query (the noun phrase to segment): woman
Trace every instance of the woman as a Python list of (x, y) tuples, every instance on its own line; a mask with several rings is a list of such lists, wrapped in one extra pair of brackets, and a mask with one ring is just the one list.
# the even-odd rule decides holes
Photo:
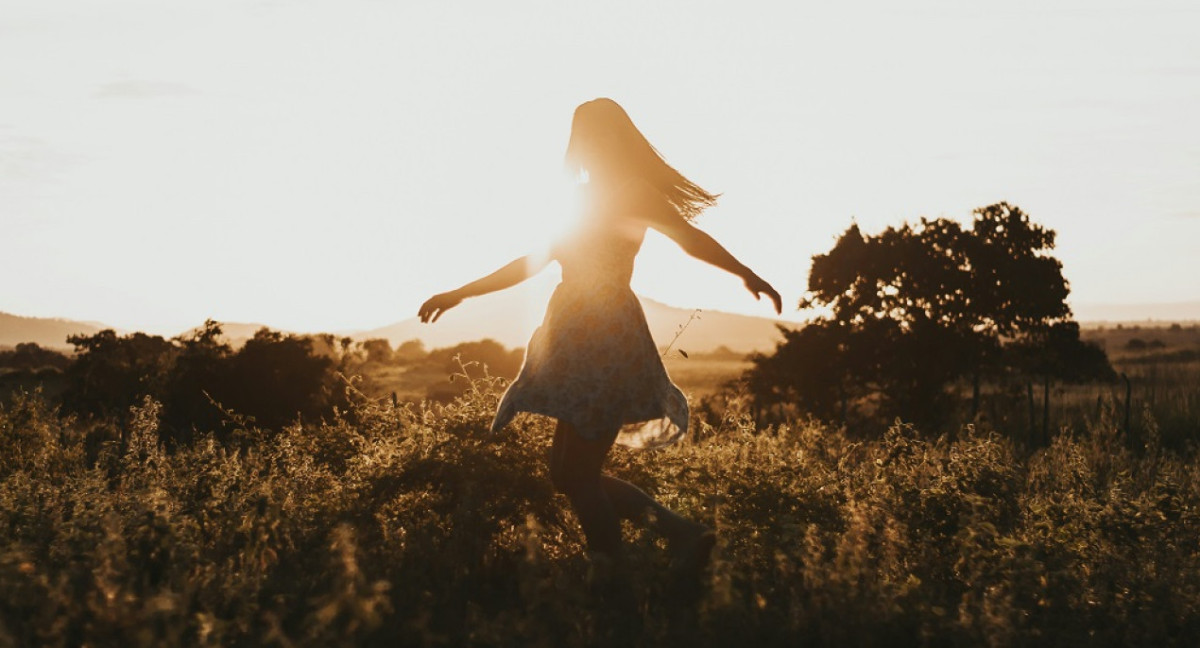
[(588, 179), (583, 187), (585, 211), (578, 227), (554, 246), (548, 259), (520, 258), (489, 275), (453, 291), (434, 296), (422, 305), (418, 314), (422, 322), (433, 322), (464, 299), (511, 287), (541, 270), (551, 259), (560, 262), (563, 278), (550, 300), (543, 323), (532, 336), (521, 371), (502, 398), (491, 429), (499, 432), (520, 410), (557, 418), (549, 470), (556, 489), (567, 496), (581, 523), (590, 551), (616, 560), (621, 551), (621, 517), (651, 527), (668, 538), (676, 569), (691, 571), (703, 568), (716, 539), (709, 529), (668, 510), (634, 485), (600, 472), (606, 456), (614, 442), (638, 448), (669, 444), (685, 434), (688, 423), (687, 400), (667, 376), (640, 305), (629, 286), (635, 257), (648, 227), (665, 234), (691, 255), (740, 277), (754, 297), (768, 296), (779, 314), (782, 300), (774, 288), (741, 263), (712, 238), (691, 225), (691, 220), (717, 199), (668, 165), (615, 101), (603, 98), (581, 104), (575, 111), (566, 156), (567, 170)]

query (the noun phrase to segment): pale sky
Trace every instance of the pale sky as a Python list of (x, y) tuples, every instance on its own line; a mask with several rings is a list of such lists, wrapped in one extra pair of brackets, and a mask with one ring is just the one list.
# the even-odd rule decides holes
[[(944, 2), (435, 2), (364, 0), (109, 0), (2, 0), (0, 21), (0, 312), (90, 320), (172, 335), (209, 317), (311, 331), (372, 328), (410, 317), (426, 297), (476, 278), (541, 245), (553, 228), (564, 183), (560, 168), (574, 106), (596, 96), (614, 97), (673, 165), (723, 198), (697, 223), (778, 288), (790, 313), (804, 292), (811, 256), (828, 250), (853, 218), (868, 232), (924, 216), (969, 220), (971, 209), (1006, 199), (1058, 233), (1058, 250), (1077, 305), (1200, 301), (1200, 10), (1197, 2)], [(770, 315), (736, 280), (689, 258), (663, 239), (650, 238), (639, 260), (634, 290), (670, 305)], [(549, 291), (553, 270), (535, 280)]]

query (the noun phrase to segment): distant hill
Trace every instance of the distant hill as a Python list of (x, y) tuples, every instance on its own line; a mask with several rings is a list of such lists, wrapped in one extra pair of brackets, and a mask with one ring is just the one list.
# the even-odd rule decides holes
[(54, 318), (24, 317), (0, 312), (0, 347), (14, 347), (17, 343), (33, 342), (44, 348), (50, 348), (62, 350), (73, 350), (73, 346), (67, 342), (67, 337), (76, 334), (92, 335), (106, 328), (113, 328), (97, 322), (84, 322)]
[[(386, 326), (352, 335), (356, 339), (385, 338), (394, 346), (408, 340), (421, 339), (429, 349), (452, 346), (461, 342), (490, 338), (508, 347), (524, 347), (533, 331), (541, 323), (548, 295), (518, 288), (469, 300), (448, 312), (435, 324), (423, 324), (415, 317)], [(781, 337), (776, 324), (797, 325), (766, 318), (712, 311), (699, 312), (697, 319), (687, 324), (693, 310), (673, 307), (642, 297), (641, 301), (652, 336), (660, 347), (669, 344), (682, 325), (688, 325), (674, 346), (689, 352), (708, 352), (723, 346), (740, 353), (772, 350)]]
[[(446, 314), (435, 324), (421, 324), (415, 317), (367, 331), (337, 333), (357, 339), (386, 338), (395, 346), (405, 341), (420, 338), (428, 349), (452, 346), (461, 342), (491, 338), (508, 347), (523, 347), (542, 319), (549, 296), (549, 286), (524, 285), (505, 291), (469, 300)], [(702, 311), (681, 335), (675, 346), (691, 353), (708, 352), (723, 346), (736, 352), (771, 351), (780, 338), (776, 324), (799, 328), (799, 323), (714, 311)], [(1118, 323), (1163, 325), (1174, 322), (1187, 323), (1200, 322), (1200, 301), (1151, 304), (1107, 304), (1085, 303), (1072, 305), (1075, 316), (1085, 327)], [(48, 349), (71, 350), (66, 337), (76, 334), (92, 335), (111, 326), (101, 323), (52, 318), (25, 317), (0, 312), (0, 348), (32, 341)], [(641, 301), (653, 336), (660, 347), (670, 343), (680, 326), (688, 322), (692, 310), (674, 307), (643, 297)], [(225, 338), (238, 347), (264, 326), (285, 333), (289, 331), (257, 323), (221, 322)], [(186, 336), (197, 329), (193, 328), (179, 333)]]
[[(220, 322), (223, 337), (232, 347), (237, 348), (253, 337), (260, 329), (265, 328), (285, 334), (292, 333), (292, 331), (271, 327), (265, 324), (257, 323), (225, 322)], [(182, 332), (177, 336), (182, 337), (190, 337), (203, 328), (202, 324)]]
[(1149, 322), (1170, 323), (1174, 322), (1183, 323), (1200, 321), (1200, 301), (1184, 302), (1133, 304), (1113, 304), (1087, 303), (1073, 304), (1072, 309), (1077, 320), (1086, 325), (1125, 323), (1145, 323)]
[[(33, 342), (44, 348), (52, 348), (62, 350), (73, 350), (73, 346), (66, 341), (68, 336), (77, 334), (92, 335), (106, 329), (115, 329), (120, 335), (128, 332), (100, 322), (85, 322), (56, 318), (43, 318), (19, 316), (0, 312), (0, 347), (14, 347), (19, 343)], [(240, 346), (260, 329), (266, 327), (285, 333), (290, 331), (273, 328), (264, 324), (254, 323), (221, 322), (224, 338), (236, 347)], [(201, 327), (198, 326), (179, 333), (180, 336), (190, 335)]]

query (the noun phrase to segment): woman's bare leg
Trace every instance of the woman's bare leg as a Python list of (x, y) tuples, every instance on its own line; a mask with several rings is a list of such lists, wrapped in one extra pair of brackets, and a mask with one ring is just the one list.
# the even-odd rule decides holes
[(590, 549), (615, 558), (620, 553), (621, 535), (619, 520), (613, 504), (602, 485), (601, 468), (611, 444), (581, 438), (568, 423), (558, 422), (551, 451), (550, 470), (551, 479), (557, 491), (567, 496), (581, 524)]
[(613, 556), (618, 555), (621, 543), (619, 519), (629, 519), (638, 524), (649, 527), (663, 535), (673, 544), (683, 541), (690, 543), (707, 531), (707, 527), (682, 517), (660, 504), (639, 488), (629, 482), (601, 473), (603, 464), (612, 442), (591, 441), (583, 438), (567, 423), (559, 422), (555, 434), (551, 457), (551, 477), (557, 489), (568, 496), (581, 523), (590, 548)]

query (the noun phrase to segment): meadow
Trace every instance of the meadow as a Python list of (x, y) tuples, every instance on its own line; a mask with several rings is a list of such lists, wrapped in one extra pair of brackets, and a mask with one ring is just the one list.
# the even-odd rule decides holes
[(551, 427), (536, 417), (522, 417), (498, 438), (484, 434), (503, 381), (462, 376), (464, 393), (446, 404), (367, 397), (350, 382), (348, 404), (329, 419), (270, 432), (228, 411), (229, 442), (205, 438), (186, 446), (166, 448), (159, 439), (160, 406), (148, 398), (119, 429), (64, 417), (37, 394), (17, 394), (0, 413), (0, 646), (297, 646), (888, 645), (936, 646), (1191, 645), (1200, 627), (1200, 479), (1194, 447), (1161, 444), (1152, 409), (1140, 407), (1137, 440), (1129, 437), (1111, 408), (1063, 430), (1042, 447), (970, 426), (936, 438), (898, 422), (880, 439), (859, 439), (816, 421), (798, 420), (759, 429), (733, 404), (717, 420), (696, 415), (688, 442), (652, 453), (613, 452), (611, 469), (674, 508), (716, 527), (720, 537), (710, 569), (700, 584), (673, 581), (661, 540), (629, 527), (624, 579), (591, 572), (576, 522), (545, 474)]

